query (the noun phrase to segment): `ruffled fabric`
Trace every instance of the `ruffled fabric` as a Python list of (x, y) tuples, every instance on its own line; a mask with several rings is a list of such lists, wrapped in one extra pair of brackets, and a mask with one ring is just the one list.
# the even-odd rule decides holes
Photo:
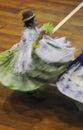
[(63, 74), (57, 83), (57, 88), (58, 88), (60, 92), (69, 97), (79, 102), (83, 103), (83, 53), (81, 54), (80, 55), (80, 56), (75, 59), (69, 66), (66, 72), (66, 73)]
[(62, 73), (64, 72), (68, 65), (68, 63), (62, 64), (48, 64), (42, 61), (35, 55), (33, 55), (33, 64), (31, 70), (27, 72), (23, 73), (16, 73), (14, 70), (15, 64), (14, 62), (12, 63), (13, 60), (18, 53), (19, 52), (13, 51), (8, 50), (4, 52), (5, 53), (0, 54), (0, 83), (1, 83), (5, 86), (9, 88), (14, 90), (25, 91), (31, 91), (37, 89), (41, 87), (43, 87), (48, 84), (49, 84), (50, 81), (57, 80), (58, 76)]
[(53, 39), (51, 37), (44, 35), (43, 40), (42, 38), (39, 42), (39, 45), (37, 49), (34, 49), (32, 45), (33, 41), (37, 38), (40, 32), (41, 31), (37, 28), (35, 29), (29, 28), (25, 28), (22, 34), (21, 41), (12, 47), (12, 48), (1, 53), (0, 54), (0, 83), (1, 83), (8, 88), (15, 90), (22, 91), (30, 91), (43, 87), (51, 82), (55, 80), (56, 81), (61, 74), (65, 71), (69, 64), (73, 59), (74, 51), (75, 53), (75, 48), (70, 48), (69, 45), (70, 45), (69, 41), (67, 41), (65, 37), (61, 38)]
[(45, 35), (42, 40), (40, 40), (39, 44), (39, 48), (36, 49), (36, 53), (41, 59), (47, 63), (55, 63), (57, 62), (62, 63), (67, 62), (72, 60), (75, 50), (75, 48), (69, 48), (70, 44), (70, 42), (66, 40), (66, 37), (57, 38), (53, 39), (50, 37), (46, 35)]

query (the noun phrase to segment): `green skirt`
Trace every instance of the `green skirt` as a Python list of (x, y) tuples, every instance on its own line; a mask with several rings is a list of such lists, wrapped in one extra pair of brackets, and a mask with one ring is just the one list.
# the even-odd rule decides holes
[(69, 62), (67, 63), (50, 63), (48, 64), (43, 61), (35, 54), (33, 54), (33, 64), (31, 70), (28, 72), (22, 73), (24, 74), (20, 73), (15, 73), (14, 70), (14, 66), (15, 64), (12, 65), (12, 61), (15, 56), (16, 56), (18, 52), (14, 51), (7, 50), (1, 53), (0, 54), (0, 83), (7, 87), (8, 88), (15, 90), (22, 91), (32, 91), (38, 89), (38, 88), (46, 86), (48, 84), (53, 81), (57, 81), (58, 77), (64, 72), (69, 64)]

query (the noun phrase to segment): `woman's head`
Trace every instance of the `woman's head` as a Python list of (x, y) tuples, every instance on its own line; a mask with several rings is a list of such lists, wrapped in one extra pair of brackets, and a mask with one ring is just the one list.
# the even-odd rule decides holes
[(22, 15), (22, 19), (25, 24), (26, 27), (32, 27), (37, 26), (37, 22), (35, 14), (30, 10), (27, 9), (23, 11)]

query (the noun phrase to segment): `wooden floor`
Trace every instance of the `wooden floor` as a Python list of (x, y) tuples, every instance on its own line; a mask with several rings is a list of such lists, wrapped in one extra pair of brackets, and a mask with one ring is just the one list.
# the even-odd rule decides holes
[[(32, 98), (29, 94), (10, 90), (1, 85), (0, 86), (0, 130), (71, 130), (82, 130), (83, 128), (83, 113), (78, 112), (78, 111), (73, 101), (64, 96), (59, 94), (56, 88), (52, 88), (52, 92), (48, 91), (42, 93), (46, 95), (46, 99), (42, 100), (37, 100)], [(44, 23), (48, 22), (52, 22), (55, 26), (67, 15), (83, 0), (0, 0), (0, 52), (9, 48), (20, 40), (21, 33), (22, 27), (23, 29), (23, 24), (21, 20), (21, 13), (23, 9), (29, 8), (33, 10), (37, 15), (38, 20), (39, 22), (39, 26), (40, 26)], [(67, 22), (55, 33), (55, 37), (59, 37), (66, 36), (68, 40), (72, 41), (72, 46), (74, 46), (79, 49), (76, 53), (76, 56), (80, 54), (82, 48), (83, 42), (83, 8), (82, 8)]]

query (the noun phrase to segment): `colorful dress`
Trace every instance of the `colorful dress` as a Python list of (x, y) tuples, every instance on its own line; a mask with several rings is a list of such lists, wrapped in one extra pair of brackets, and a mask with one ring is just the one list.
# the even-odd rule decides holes
[(82, 109), (83, 111), (83, 105), (81, 104), (80, 106), (79, 103), (82, 103), (83, 103), (83, 51), (69, 66), (66, 72), (62, 75), (57, 83), (57, 87), (60, 92), (65, 95), (73, 99), (78, 102), (80, 102), (75, 104), (78, 104), (79, 109)]
[(65, 70), (69, 64), (72, 60), (75, 50), (75, 48), (68, 48), (69, 44), (70, 44), (68, 40), (67, 42), (65, 37), (52, 39), (52, 38), (46, 35), (44, 35), (42, 39), (39, 41), (38, 48), (34, 49), (33, 47), (33, 43), (36, 38), (37, 38), (41, 31), (38, 27), (33, 28), (29, 27), (30, 28), (25, 27), (22, 33), (22, 36), (20, 42), (14, 45), (12, 48), (1, 53), (0, 54), (0, 83), (7, 87), (8, 88), (15, 90), (24, 91), (30, 91), (35, 90), (39, 88), (43, 87), (48, 84), (52, 81), (57, 79)]

